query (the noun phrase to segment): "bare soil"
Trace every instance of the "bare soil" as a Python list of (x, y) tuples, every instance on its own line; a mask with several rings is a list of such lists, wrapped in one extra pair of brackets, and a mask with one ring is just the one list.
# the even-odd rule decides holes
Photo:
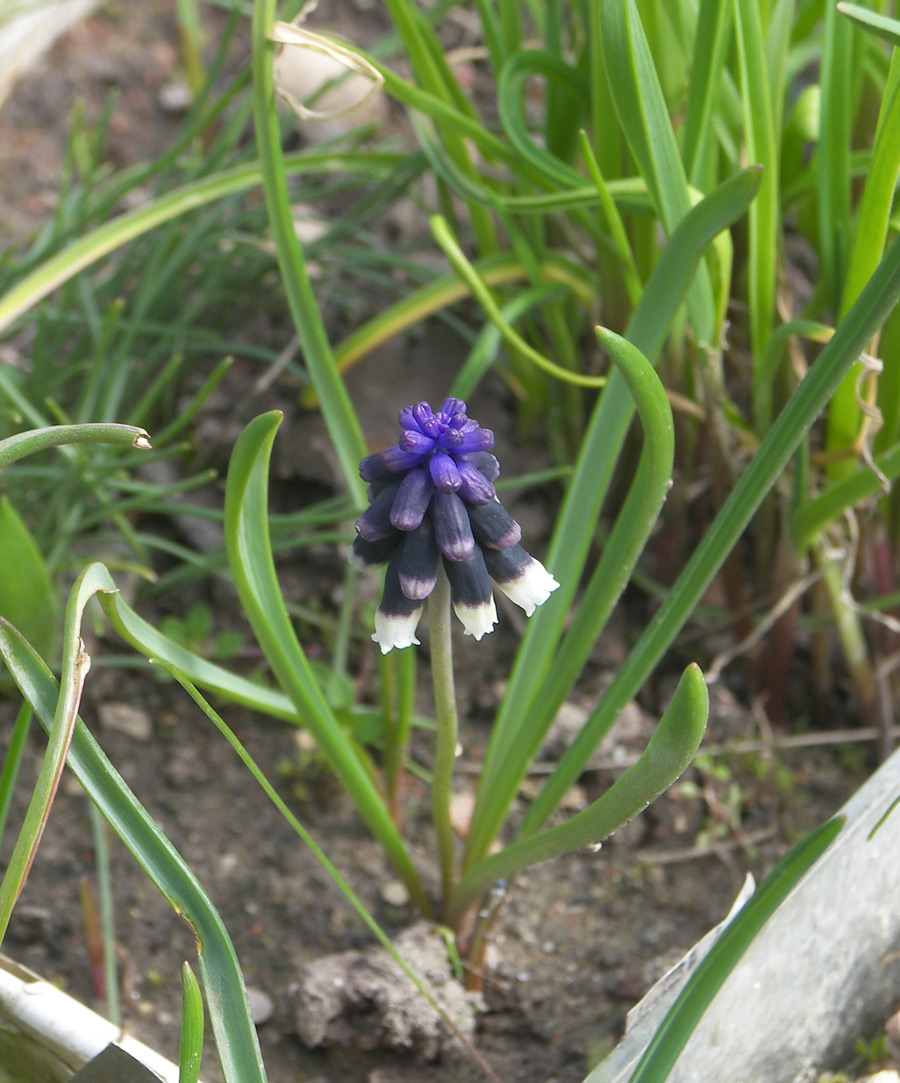
[[(622, 1033), (625, 1013), (660, 974), (726, 913), (748, 869), (761, 877), (802, 833), (835, 811), (861, 778), (834, 750), (770, 753), (753, 713), (720, 685), (714, 689), (711, 741), (761, 740), (762, 752), (725, 758), (726, 778), (690, 774), (704, 796), (677, 789), (603, 847), (537, 868), (514, 883), (496, 926), (476, 1044), (504, 1083), (578, 1083)], [(232, 933), (249, 985), (272, 999), (272, 1014), (259, 1028), (265, 1060), (272, 1083), (483, 1080), (482, 1071), (457, 1049), (426, 1068), (412, 1056), (389, 1050), (306, 1049), (298, 1038), (291, 991), (304, 964), (326, 953), (369, 946), (371, 938), (330, 880), (253, 783), (235, 756), (178, 688), (150, 671), (103, 666), (103, 656), (123, 652), (110, 634), (91, 645), (96, 661), (86, 689), (83, 716), (122, 775), (195, 870)], [(173, 4), (126, 1), (67, 35), (19, 86), (0, 114), (0, 147), (5, 168), (0, 187), (0, 243), (21, 242), (53, 212), (73, 100), (84, 97), (93, 115), (112, 85), (122, 94), (112, 127), (111, 155), (120, 166), (162, 151), (177, 130), (177, 119), (160, 107), (159, 90), (178, 77)], [(87, 799), (71, 776), (61, 788), (36, 862), (3, 949), (89, 1004), (100, 1004), (85, 940), (79, 883), (96, 875)], [(393, 872), (326, 771), (300, 762), (296, 730), (230, 707), (226, 719), (385, 928), (398, 933), (416, 918), (407, 905), (388, 902)], [(193, 937), (118, 843), (112, 845), (125, 1017), (129, 1029), (177, 1060), (181, 961), (194, 958)], [(298, 448), (315, 444), (315, 423), (300, 417), (291, 394), (275, 387), (243, 406), (252, 375), (238, 365), (198, 428), (211, 438), (204, 451), (221, 467), (241, 422), (275, 404), (289, 413), (277, 462), (280, 500), (305, 483)], [(459, 791), (473, 790), (517, 628), (505, 611), (501, 626), (482, 651), (469, 641), (458, 643), (464, 719)], [(435, 338), (392, 347), (380, 361), (403, 378), (403, 400), (429, 396), (453, 345)], [(341, 581), (340, 553), (316, 552), (302, 564), (293, 558), (281, 568), (287, 596), (333, 608)], [(577, 696), (588, 706), (624, 656), (633, 631), (646, 620), (643, 601), (633, 599), (595, 655)], [(639, 713), (637, 726), (619, 735), (600, 767), (587, 773), (570, 797), (573, 809), (600, 792), (617, 775), (609, 756), (638, 751), (647, 731)], [(387, 423), (390, 442), (398, 384), (379, 367), (379, 379), (357, 375), (353, 393), (376, 427)], [(424, 785), (410, 780), (408, 830), (429, 882), (437, 881)], [(201, 601), (215, 610), (217, 628), (245, 631), (232, 593), (223, 587), (164, 601), (168, 610)], [(18, 824), (46, 742), (34, 732), (10, 824)], [(129, 734), (101, 720), (103, 707), (135, 706), (150, 731)], [(648, 718), (657, 718), (673, 685), (665, 672), (640, 705)], [(548, 529), (550, 508), (525, 507), (533, 539)], [(7, 745), (16, 704), (0, 700), (0, 750)], [(202, 1072), (208, 1083), (222, 1079), (212, 1046)], [(371, 644), (353, 661), (360, 674), (372, 673)], [(158, 603), (137, 601), (150, 620), (166, 615)], [(483, 406), (505, 408), (501, 390), (493, 388)], [(431, 759), (427, 737), (418, 737), (416, 751), (425, 764)], [(705, 642), (694, 653), (706, 663), (713, 647)], [(517, 445), (517, 455), (541, 457), (534, 449)], [(430, 710), (426, 686), (420, 709)]]

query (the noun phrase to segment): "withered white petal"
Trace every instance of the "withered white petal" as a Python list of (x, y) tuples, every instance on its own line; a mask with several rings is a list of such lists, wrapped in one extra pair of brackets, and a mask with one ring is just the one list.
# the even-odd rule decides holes
[(473, 605), (468, 605), (464, 603), (454, 603), (453, 607), (456, 615), (463, 625), (465, 634), (473, 636), (479, 642), (485, 634), (490, 634), (498, 622), (498, 617), (494, 600), (492, 595), (489, 601)]
[(538, 606), (543, 604), (560, 585), (555, 579), (537, 559), (531, 557), (519, 576), (504, 582), (496, 581), (501, 590), (530, 617)]
[(394, 615), (386, 613), (379, 609), (375, 612), (375, 623), (376, 631), (372, 636), (372, 640), (380, 646), (382, 654), (387, 654), (394, 648), (404, 648), (421, 643), (415, 635), (422, 613), (421, 607), (410, 614)]

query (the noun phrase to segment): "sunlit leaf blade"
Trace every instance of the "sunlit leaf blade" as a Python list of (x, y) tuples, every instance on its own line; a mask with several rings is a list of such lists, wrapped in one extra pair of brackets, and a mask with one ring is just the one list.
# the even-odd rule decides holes
[(419, 906), (427, 912), (428, 903), (418, 875), (405, 844), (369, 774), (327, 702), (291, 624), (277, 578), (270, 542), (268, 520), (268, 467), (272, 444), (282, 418), (280, 411), (259, 416), (244, 429), (232, 453), (226, 485), (225, 508), (225, 535), (230, 567), (244, 610), (276, 679), (315, 738), (318, 745), (373, 833), (379, 838)]
[(465, 875), (451, 898), (446, 920), (455, 925), (488, 888), (499, 880), (509, 880), (518, 872), (539, 863), (604, 840), (644, 809), (676, 781), (692, 761), (704, 734), (709, 712), (708, 690), (699, 667), (691, 665), (682, 676), (672, 700), (638, 762), (631, 767), (596, 801), (569, 819), (541, 833), (515, 842), (476, 865)]
[(10, 500), (0, 496), (0, 600), (0, 615), (21, 631), (43, 656), (54, 657), (58, 636), (58, 609), (56, 591), (43, 556), (30, 530)]
[(364, 506), (364, 487), (358, 476), (358, 463), (367, 451), (360, 424), (337, 366), (308, 274), (305, 256), (295, 228), (276, 104), (273, 65), (274, 43), (270, 40), (275, 20), (275, 0), (256, 0), (253, 9), (252, 34), (253, 106), (258, 154), (269, 219), (281, 274), (281, 280), (310, 378), (315, 387), (322, 413), (348, 490), (360, 507)]
[(637, 693), (692, 612), (766, 496), (774, 486), (811, 425), (820, 414), (843, 377), (900, 299), (900, 244), (895, 242), (857, 302), (776, 420), (773, 427), (700, 542), (664, 602), (639, 639), (574, 744), (569, 748), (544, 786), (561, 795), (574, 782), (583, 767), (585, 749), (593, 749), (614, 722), (622, 706)]
[(188, 962), (184, 961), (182, 968), (182, 1023), (179, 1059), (179, 1083), (198, 1083), (202, 1058), (204, 1031), (204, 1007), (199, 984)]
[(842, 829), (844, 821), (838, 817), (827, 822), (798, 844), (776, 867), (724, 931), (709, 953), (701, 962), (661, 1024), (631, 1077), (630, 1083), (663, 1083), (694, 1030), (716, 994), (759, 932), (799, 881), (823, 854)]
[[(777, 240), (778, 232), (779, 150), (776, 146), (771, 97), (759, 0), (739, 0), (735, 6), (735, 24), (741, 80), (745, 135), (749, 159), (764, 167), (759, 195), (750, 207), (748, 218), (748, 264), (747, 268), (751, 343), (755, 369), (762, 363), (768, 340), (772, 333), (775, 313), (776, 275), (778, 259)], [(760, 432), (767, 432), (771, 416), (771, 382), (754, 380), (754, 419)]]
[[(546, 563), (562, 586), (531, 618), (494, 729), (484, 766), (467, 849), (467, 868), (482, 858), (488, 851), (514, 799), (535, 742), (530, 730), (530, 705), (546, 680), (552, 659), (579, 586), (599, 514), (635, 407), (624, 376), (613, 370), (591, 418), (557, 524)], [(624, 335), (651, 362), (655, 360), (705, 247), (745, 210), (759, 188), (759, 169), (749, 169), (731, 178), (691, 209), (669, 241)]]
[(867, 30), (894, 46), (900, 46), (900, 21), (860, 5), (845, 2), (836, 4), (837, 11), (851, 19)]
[[(115, 831), (175, 910), (189, 922), (197, 938), (200, 964), (212, 1022), (227, 1083), (265, 1083), (265, 1074), (238, 959), (224, 925), (196, 877), (113, 767), (80, 719), (75, 727), (67, 764)], [(46, 730), (50, 731), (59, 695), (55, 681), (44, 664), (13, 628), (0, 621), (0, 653), (22, 692)]]
[(149, 434), (142, 428), (129, 425), (97, 423), (93, 424), (63, 425), (29, 430), (6, 438), (0, 442), (0, 469), (26, 456), (52, 447), (77, 443), (93, 443), (110, 444), (145, 449), (150, 449)]
[[(882, 256), (888, 237), (889, 224), (900, 167), (900, 53), (894, 53), (878, 121), (871, 162), (860, 201), (841, 302), (841, 315), (846, 314), (873, 273)], [(857, 373), (851, 372), (845, 378), (835, 395), (829, 411), (827, 445), (830, 451), (839, 451), (851, 445), (859, 429), (862, 415), (857, 402)], [(854, 460), (834, 463), (830, 471), (833, 477), (849, 474), (855, 469)]]
[[(605, 0), (599, 6), (601, 41), (610, 87), (620, 124), (666, 230), (671, 235), (690, 208), (687, 180), (658, 77), (634, 0)], [(697, 339), (711, 343), (714, 339), (715, 307), (708, 268), (701, 263), (689, 291), (689, 305)]]

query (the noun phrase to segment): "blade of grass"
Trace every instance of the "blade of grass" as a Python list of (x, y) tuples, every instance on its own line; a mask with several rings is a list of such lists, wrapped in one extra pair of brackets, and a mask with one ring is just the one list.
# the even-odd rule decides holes
[(253, 11), (252, 37), (253, 99), (258, 153), (267, 207), (283, 285), (306, 365), (318, 396), (323, 416), (349, 492), (360, 507), (364, 507), (364, 486), (358, 475), (358, 467), (367, 450), (359, 421), (335, 362), (322, 318), (309, 277), (304, 254), (294, 224), (277, 111), (273, 67), (274, 45), (270, 38), (276, 15), (276, 0), (255, 0)]
[(182, 966), (182, 1021), (179, 1057), (179, 1083), (198, 1083), (202, 1058), (204, 1030), (204, 1009), (200, 987), (189, 963), (185, 961)]
[[(262, 162), (250, 162), (182, 186), (89, 232), (40, 264), (0, 298), (0, 333), (6, 330), (14, 321), (79, 272), (135, 238), (195, 208), (258, 185), (263, 178)], [(292, 171), (321, 168), (329, 170), (342, 168), (357, 156), (337, 157), (317, 151), (293, 155), (284, 161), (285, 168)], [(397, 155), (390, 155), (381, 164), (397, 163)], [(378, 161), (373, 160), (370, 164), (379, 169)]]
[(191, 683), (174, 667), (164, 666), (181, 685), (229, 744), (262, 790), (328, 874), (365, 925), (414, 985), (489, 1078), (500, 1083), (490, 1067), (459, 1029), (435, 996), (430, 986), (404, 958), (361, 900), (311, 835), (286, 805), (255, 761), (231, 729)]
[[(196, 877), (116, 771), (79, 718), (74, 731), (67, 764), (123, 842), (170, 904), (189, 924), (196, 937), (202, 976), (226, 1083), (266, 1083), (265, 1072), (238, 959), (224, 925)], [(60, 694), (51, 673), (12, 627), (0, 618), (0, 653), (23, 695), (49, 734)], [(111, 582), (104, 589), (116, 589)]]
[[(846, 315), (874, 271), (883, 253), (888, 236), (889, 224), (900, 167), (900, 55), (895, 51), (878, 120), (871, 163), (859, 205), (855, 230), (841, 303), (841, 316)], [(855, 372), (850, 372), (836, 393), (829, 412), (827, 446), (829, 451), (838, 451), (853, 445), (858, 433), (861, 415), (857, 400), (857, 381)], [(853, 470), (853, 463), (836, 464), (832, 474), (839, 474)]]
[(639, 760), (614, 782), (599, 799), (564, 822), (536, 835), (516, 841), (472, 867), (460, 882), (448, 906), (447, 923), (456, 927), (467, 912), (493, 884), (500, 880), (509, 880), (519, 872), (545, 861), (604, 840), (642, 811), (676, 781), (692, 761), (704, 734), (709, 712), (708, 690), (699, 667), (693, 664), (683, 673), (671, 702)]
[[(531, 747), (528, 728), (530, 706), (545, 680), (579, 584), (598, 518), (634, 410), (625, 379), (617, 370), (612, 373), (591, 418), (557, 524), (546, 563), (562, 586), (530, 619), (492, 735), (481, 778), (466, 853), (466, 869), (486, 855), (516, 795), (524, 751)], [(666, 248), (632, 317), (625, 337), (652, 362), (657, 356), (702, 252), (711, 240), (743, 212), (758, 190), (759, 171), (753, 168), (730, 179), (694, 207), (679, 226)]]
[[(75, 726), (85, 678), (90, 667), (90, 658), (86, 653), (79, 634), (84, 607), (103, 579), (89, 568), (78, 580), (72, 590), (66, 610), (61, 682), (62, 692), (57, 701), (49, 734), (49, 742), (24, 820), (0, 887), (0, 944), (4, 938), (12, 911), (33, 863), (61, 777)], [(1, 618), (4, 627), (11, 627), (5, 619)], [(15, 672), (9, 667), (15, 680)]]
[(92, 833), (94, 844), (99, 901), (99, 912), (102, 941), (102, 956), (107, 1018), (117, 1026), (121, 1026), (121, 1015), (117, 950), (115, 934), (115, 909), (108, 837), (108, 826), (96, 806), (91, 802), (90, 810)]
[(629, 700), (637, 693), (692, 612), (762, 501), (775, 484), (818, 415), (822, 412), (841, 380), (900, 299), (900, 244), (895, 242), (860, 297), (786, 405), (661, 606), (634, 647), (599, 704), (546, 783), (528, 814), (535, 829), (546, 820), (583, 768), (585, 762)]
[(26, 456), (53, 447), (76, 443), (100, 443), (144, 449), (150, 449), (149, 435), (144, 429), (133, 426), (114, 424), (86, 424), (53, 426), (25, 431), (0, 441), (0, 469)]
[(0, 774), (0, 843), (4, 839), (9, 811), (15, 786), (20, 770), (33, 715), (29, 704), (23, 703), (18, 712)]
[[(747, 153), (750, 160), (764, 166), (760, 192), (748, 211), (749, 246), (747, 271), (750, 317), (750, 337), (755, 369), (761, 365), (774, 324), (777, 262), (779, 163), (773, 124), (772, 104), (762, 24), (758, 0), (737, 0), (735, 7), (735, 28), (739, 60)], [(754, 415), (757, 431), (763, 435), (771, 424), (772, 401), (772, 384), (757, 378), (753, 383)]]
[(710, 124), (715, 99), (719, 93), (734, 5), (728, 0), (700, 0), (685, 117), (682, 155), (686, 176), (692, 185), (702, 188), (707, 145), (712, 136)]
[(357, 806), (365, 822), (381, 842), (410, 891), (415, 904), (426, 914), (430, 908), (419, 875), (382, 797), (329, 706), (291, 624), (277, 579), (269, 536), (267, 496), (269, 459), (274, 438), (283, 416), (278, 411), (258, 417), (245, 428), (236, 445), (230, 461), (225, 494), (225, 533), (230, 567), (244, 610), (275, 677), (312, 733), (326, 759)]
[(528, 344), (508, 322), (486, 284), (480, 277), (471, 262), (466, 258), (447, 221), (439, 216), (433, 216), (430, 221), (432, 232), (454, 269), (463, 281), (510, 346), (517, 351), (532, 364), (563, 382), (583, 387), (599, 387), (606, 383), (606, 378), (581, 375), (562, 368), (549, 360)]
[(820, 84), (822, 89), (817, 179), (818, 209), (818, 235), (822, 274), (825, 280), (829, 307), (835, 312), (839, 310), (847, 255), (851, 234), (850, 160), (854, 75), (852, 68), (853, 56), (853, 23), (840, 17), (834, 4), (826, 3), (825, 8)]
[[(687, 180), (672, 128), (662, 91), (634, 0), (593, 0), (593, 17), (600, 19), (602, 49), (612, 95), (621, 127), (667, 233), (671, 235), (690, 208)], [(701, 262), (688, 294), (692, 320), (698, 341), (712, 343), (716, 341), (715, 308), (708, 268)]]

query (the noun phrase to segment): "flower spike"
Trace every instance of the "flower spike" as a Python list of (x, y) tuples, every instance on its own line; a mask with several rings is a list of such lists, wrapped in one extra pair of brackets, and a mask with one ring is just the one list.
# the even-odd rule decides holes
[(415, 636), (425, 599), (434, 591), (441, 562), (449, 580), (453, 608), (468, 634), (480, 640), (498, 621), (491, 580), (530, 616), (560, 585), (542, 564), (520, 547), (521, 529), (500, 504), (493, 484), (501, 470), (492, 451), (495, 435), (469, 416), (465, 401), (449, 397), (436, 414), (427, 401), (403, 408), (398, 415), (402, 432), (397, 445), (361, 460), (360, 477), (370, 484), (370, 507), (357, 522), (357, 535), (349, 557), (356, 566), (367, 567), (388, 563), (383, 596), (375, 617), (376, 631), (372, 638), (384, 652), (420, 643)]

